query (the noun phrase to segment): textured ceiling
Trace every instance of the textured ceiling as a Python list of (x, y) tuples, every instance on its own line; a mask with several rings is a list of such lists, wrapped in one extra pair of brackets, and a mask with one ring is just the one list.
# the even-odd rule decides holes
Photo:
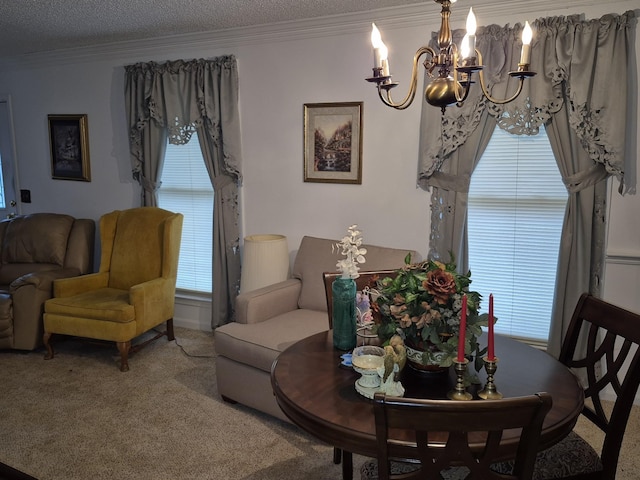
[(172, 35), (214, 31), (238, 27), (243, 27), (347, 13), (359, 12), (401, 5), (420, 3), (420, 0), (0, 0), (0, 56), (10, 56), (76, 47), (88, 46)]

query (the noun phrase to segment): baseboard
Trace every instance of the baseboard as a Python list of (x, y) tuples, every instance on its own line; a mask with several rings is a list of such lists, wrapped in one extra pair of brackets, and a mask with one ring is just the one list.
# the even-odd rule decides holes
[(211, 301), (207, 298), (198, 298), (191, 296), (176, 296), (174, 316), (174, 325), (178, 327), (187, 328), (194, 330), (207, 331), (211, 331)]
[(202, 319), (184, 318), (174, 317), (174, 326), (184, 328), (195, 330), (204, 331), (212, 331), (210, 318), (208, 319)]

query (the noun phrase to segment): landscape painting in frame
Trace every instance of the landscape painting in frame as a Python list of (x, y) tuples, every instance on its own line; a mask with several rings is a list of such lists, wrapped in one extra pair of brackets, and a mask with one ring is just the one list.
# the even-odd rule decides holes
[(312, 182), (362, 184), (362, 118), (363, 102), (347, 102), (345, 103), (320, 103), (304, 105), (304, 182)]
[(77, 115), (48, 115), (49, 133), (52, 167), (52, 179), (58, 179), (69, 180), (90, 181), (90, 171), (88, 137), (88, 123), (86, 113)]

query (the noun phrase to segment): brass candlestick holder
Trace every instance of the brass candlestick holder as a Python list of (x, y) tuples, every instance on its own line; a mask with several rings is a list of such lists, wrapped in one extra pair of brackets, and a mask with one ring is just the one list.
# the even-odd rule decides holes
[(496, 356), (490, 361), (486, 355), (483, 359), (485, 365), (485, 369), (487, 373), (487, 382), (482, 390), (478, 392), (478, 396), (483, 399), (500, 399), (504, 396), (499, 392), (497, 390), (494, 380), (494, 375), (497, 369), (498, 358)]
[(456, 373), (457, 377), (455, 388), (446, 395), (451, 400), (458, 400), (463, 401), (472, 400), (473, 396), (468, 392), (466, 390), (464, 382), (464, 378), (467, 368), (468, 361), (466, 358), (462, 361), (454, 360), (454, 369)]

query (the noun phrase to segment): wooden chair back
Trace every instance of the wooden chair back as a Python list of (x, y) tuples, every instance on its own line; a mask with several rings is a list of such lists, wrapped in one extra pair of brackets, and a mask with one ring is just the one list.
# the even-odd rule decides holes
[[(451, 467), (465, 467), (470, 470), (468, 478), (487, 480), (494, 479), (531, 480), (543, 421), (552, 404), (551, 396), (546, 393), (508, 399), (461, 402), (446, 400), (430, 400), (388, 397), (378, 392), (374, 398), (374, 404), (378, 457), (378, 474), (380, 480), (399, 479), (421, 479), (440, 478), (441, 472)], [(513, 475), (500, 475), (491, 470), (491, 464), (500, 459), (500, 444), (504, 429), (522, 429), (517, 451)], [(390, 475), (391, 460), (413, 461), (420, 467), (413, 472), (400, 475)], [(391, 429), (401, 429), (415, 432), (415, 444), (394, 442), (388, 438)], [(428, 445), (430, 433), (448, 433), (448, 439), (444, 445)]]
[[(629, 416), (640, 382), (640, 315), (611, 304), (588, 294), (583, 294), (576, 307), (563, 344), (559, 360), (586, 378), (585, 393), (585, 404), (582, 414), (605, 433), (605, 437), (600, 454), (603, 469), (597, 478), (611, 480), (615, 478), (619, 454)], [(616, 397), (611, 413), (607, 414), (602, 402), (603, 398), (610, 399), (612, 394)]]
[[(377, 271), (366, 271), (360, 272), (360, 276), (355, 279), (357, 291), (362, 291), (365, 287), (374, 288), (376, 285), (377, 280), (387, 277), (395, 277), (396, 273), (396, 270), (379, 270)], [(323, 272), (323, 281), (326, 295), (329, 324), (329, 329), (333, 328), (332, 325), (332, 312), (333, 308), (332, 293), (332, 282), (341, 275), (339, 272)]]

